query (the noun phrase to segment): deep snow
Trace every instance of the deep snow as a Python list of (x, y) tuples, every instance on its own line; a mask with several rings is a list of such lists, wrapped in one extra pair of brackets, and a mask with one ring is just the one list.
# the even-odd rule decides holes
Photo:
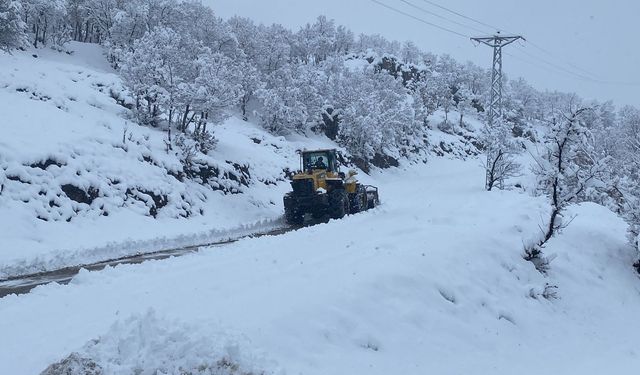
[[(640, 291), (631, 263), (634, 252), (625, 242), (626, 224), (614, 214), (598, 205), (584, 204), (571, 210), (576, 216), (571, 225), (545, 249), (548, 255), (557, 254), (547, 278), (522, 259), (523, 243), (536, 237), (547, 206), (544, 200), (514, 191), (487, 192), (482, 189), (483, 173), (478, 161), (433, 160), (428, 164), (385, 172), (374, 176), (384, 194), (384, 204), (375, 210), (277, 236), (243, 240), (225, 247), (179, 258), (81, 273), (68, 286), (46, 285), (22, 296), (9, 296), (0, 300), (0, 330), (4, 349), (0, 351), (0, 374), (35, 374), (74, 351), (94, 359), (104, 367), (131, 374), (136, 367), (150, 371), (171, 366), (156, 356), (131, 356), (130, 347), (144, 354), (164, 342), (184, 364), (216, 363), (227, 341), (241, 354), (241, 363), (274, 373), (303, 374), (463, 374), (476, 373), (509, 374), (571, 373), (582, 374), (633, 374), (640, 363), (637, 341)], [(175, 333), (179, 323), (144, 330), (148, 314), (161, 321), (177, 321), (198, 329), (190, 343), (190, 328), (181, 329), (187, 336)], [(217, 338), (209, 357), (179, 348), (199, 346), (202, 335)], [(558, 299), (547, 300), (541, 296), (546, 284), (557, 286)]]

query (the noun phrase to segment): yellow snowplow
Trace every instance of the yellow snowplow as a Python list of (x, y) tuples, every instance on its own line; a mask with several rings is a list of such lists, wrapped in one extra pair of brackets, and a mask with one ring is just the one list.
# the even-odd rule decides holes
[(284, 196), (285, 219), (288, 224), (299, 225), (303, 224), (306, 214), (310, 214), (314, 219), (322, 218), (327, 216), (335, 219), (375, 207), (379, 202), (378, 189), (373, 186), (360, 184), (355, 177), (356, 171), (351, 169), (347, 175), (340, 171), (340, 166), (335, 149), (310, 150), (300, 151), (300, 171), (293, 176), (291, 181), (292, 191)]

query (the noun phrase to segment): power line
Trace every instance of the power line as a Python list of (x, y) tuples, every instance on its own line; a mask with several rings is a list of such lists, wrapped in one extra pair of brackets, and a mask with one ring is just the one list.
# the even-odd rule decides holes
[[(566, 71), (563, 69), (559, 69), (553, 66), (548, 66), (546, 67), (536, 63), (535, 62), (517, 55), (511, 53), (505, 52), (506, 55), (520, 61), (530, 65), (544, 71), (553, 71), (560, 74), (566, 74)], [(573, 79), (577, 78), (581, 80), (590, 82), (594, 82), (592, 79), (572, 76)]]
[[(563, 61), (571, 68), (583, 72), (584, 74), (578, 73), (574, 71), (530, 53), (522, 48), (526, 46), (517, 49), (531, 58), (543, 63), (557, 72), (567, 74), (583, 81), (594, 83), (611, 85), (632, 86), (640, 86), (640, 82), (633, 82), (602, 80), (592, 73), (568, 61)], [(377, 0), (369, 0), (387, 9), (427, 25), (466, 39), (471, 37), (455, 30), (428, 21), (422, 18), (418, 17)], [(420, 0), (426, 3), (473, 22), (493, 30), (506, 30), (473, 18), (429, 0)], [(473, 27), (450, 19), (441, 15), (435, 13), (404, 0), (399, 0), (414, 8), (460, 26), (476, 30), (480, 30)], [(559, 57), (548, 50), (528, 40), (526, 42), (535, 49), (555, 59)], [(507, 52), (504, 53), (509, 56), (544, 70), (549, 70), (532, 61)]]
[(458, 16), (486, 27), (492, 30), (493, 31), (497, 31), (502, 30), (508, 32), (507, 30), (503, 29), (481, 21), (476, 19), (472, 17), (470, 17), (441, 5), (432, 1), (426, 0), (421, 0), (424, 2), (431, 5), (441, 9)]
[(418, 10), (422, 12), (436, 17), (452, 23), (466, 28), (472, 30), (482, 33), (486, 32), (485, 31), (475, 27), (456, 21), (441, 15), (441, 14), (436, 13), (423, 8), (408, 1), (404, 0), (399, 0), (402, 2), (408, 5), (413, 8)]
[[(640, 82), (630, 82), (606, 80), (602, 79), (595, 74), (567, 60), (562, 58), (546, 49), (527, 39), (526, 43), (541, 52), (556, 60), (563, 60), (563, 64), (565, 64), (572, 69), (567, 69), (561, 66), (530, 54), (521, 49), (526, 54), (535, 59), (543, 61), (546, 64), (552, 66), (556, 69), (586, 81), (590, 81), (596, 83), (611, 85), (640, 86)], [(433, 1), (429, 0), (421, 0), (421, 1), (478, 24), (495, 30), (506, 30), (484, 22), (456, 11), (448, 8)], [(577, 73), (572, 70), (577, 70), (583, 73)]]
[[(518, 48), (519, 51), (533, 59), (535, 59), (541, 62), (557, 69), (581, 79), (587, 80), (595, 82), (600, 81), (589, 76), (584, 75), (565, 68), (561, 66), (539, 57), (532, 54), (523, 48)], [(515, 46), (518, 47), (520, 46)]]
[[(519, 49), (519, 51), (530, 57), (543, 63), (552, 68), (559, 73), (564, 73), (569, 75), (576, 79), (578, 79), (587, 82), (607, 85), (630, 86), (640, 86), (640, 82), (618, 81), (603, 80), (584, 75), (565, 68), (561, 66), (540, 58), (529, 53), (523, 49)], [(548, 70), (532, 61), (510, 53), (505, 53), (508, 55), (516, 59), (524, 62), (544, 70)]]
[[(545, 63), (555, 66), (556, 68), (569, 73), (570, 74), (579, 76), (579, 78), (594, 81), (601, 83), (618, 84), (626, 84), (623, 82), (617, 82), (602, 80), (596, 75), (577, 65), (564, 59), (564, 63), (573, 69), (580, 71), (585, 74), (578, 74), (552, 63), (545, 61)], [(497, 30), (505, 30), (494, 25), (489, 24), (474, 18), (470, 17), (429, 0), (420, 0), (463, 18), (484, 26)], [(559, 57), (548, 50), (527, 39), (526, 41), (529, 45), (541, 52), (555, 59)], [(529, 56), (542, 60), (541, 58), (534, 57), (531, 55)]]
[[(591, 72), (575, 64), (568, 60), (563, 60), (567, 65), (572, 68), (578, 70), (587, 75), (595, 79), (599, 79), (598, 75)], [(526, 40), (527, 44), (550, 57), (555, 59), (559, 56), (542, 47), (530, 40)], [(527, 47), (523, 44), (521, 44), (522, 47)]]
[(469, 36), (458, 32), (448, 28), (441, 26), (425, 20), (421, 18), (417, 17), (406, 12), (388, 5), (380, 1), (376, 0), (369, 0), (377, 4), (395, 12), (411, 18), (417, 21), (436, 28), (467, 39), (469, 38)]
[[(594, 83), (610, 85), (631, 86), (640, 86), (640, 82), (626, 81), (618, 81), (602, 79), (597, 75), (586, 70), (567, 60), (563, 61), (570, 69), (567, 69), (559, 65), (549, 62), (549, 61), (533, 55), (529, 53), (524, 49), (524, 45), (521, 46), (516, 46), (521, 52), (530, 57), (538, 60), (557, 69), (567, 73), (585, 81), (589, 81)], [(558, 56), (530, 41), (526, 40), (525, 42), (544, 53), (555, 59), (559, 58)], [(582, 72), (582, 74), (576, 72), (571, 69)]]

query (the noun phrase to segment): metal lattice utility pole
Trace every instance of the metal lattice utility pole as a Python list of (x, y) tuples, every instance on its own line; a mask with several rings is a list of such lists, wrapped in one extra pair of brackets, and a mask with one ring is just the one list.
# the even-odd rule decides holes
[[(472, 38), (470, 40), (487, 45), (493, 48), (493, 62), (491, 80), (490, 106), (489, 111), (487, 128), (489, 134), (495, 130), (495, 121), (502, 117), (502, 47), (524, 38), (521, 36), (500, 36), (498, 31), (496, 35), (488, 37), (480, 37)], [(487, 145), (487, 162), (485, 167), (486, 171), (485, 188), (491, 190), (496, 180), (496, 169), (500, 170), (501, 160), (503, 157), (503, 150), (499, 149), (495, 152), (489, 151), (497, 145)], [(499, 187), (503, 185), (503, 176), (498, 177)]]
[(502, 47), (512, 43), (520, 39), (524, 40), (523, 36), (501, 36), (498, 31), (496, 35), (488, 37), (475, 37), (470, 40), (487, 45), (493, 48), (493, 57), (492, 78), (488, 124), (491, 129), (496, 118), (500, 118), (502, 114)]

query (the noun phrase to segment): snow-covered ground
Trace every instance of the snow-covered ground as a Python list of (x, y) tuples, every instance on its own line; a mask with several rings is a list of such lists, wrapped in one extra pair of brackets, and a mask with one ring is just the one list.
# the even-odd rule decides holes
[[(569, 228), (548, 244), (545, 253), (557, 255), (546, 278), (522, 258), (523, 244), (536, 237), (547, 206), (544, 200), (513, 191), (483, 191), (483, 172), (478, 160), (464, 161), (434, 159), (426, 164), (376, 174), (385, 204), (374, 210), (277, 236), (243, 240), (230, 245), (179, 258), (116, 267), (97, 272), (82, 272), (67, 286), (49, 285), (36, 288), (30, 294), (0, 298), (0, 327), (1, 337), (0, 374), (35, 374), (72, 353), (100, 365), (108, 374), (200, 372), (227, 363), (236, 363), (241, 371), (294, 374), (636, 374), (639, 363), (637, 318), (640, 313), (640, 289), (631, 264), (634, 253), (625, 240), (626, 224), (610, 211), (589, 203), (571, 209), (575, 217)], [(545, 299), (542, 295), (547, 284), (557, 287), (557, 299)]]

